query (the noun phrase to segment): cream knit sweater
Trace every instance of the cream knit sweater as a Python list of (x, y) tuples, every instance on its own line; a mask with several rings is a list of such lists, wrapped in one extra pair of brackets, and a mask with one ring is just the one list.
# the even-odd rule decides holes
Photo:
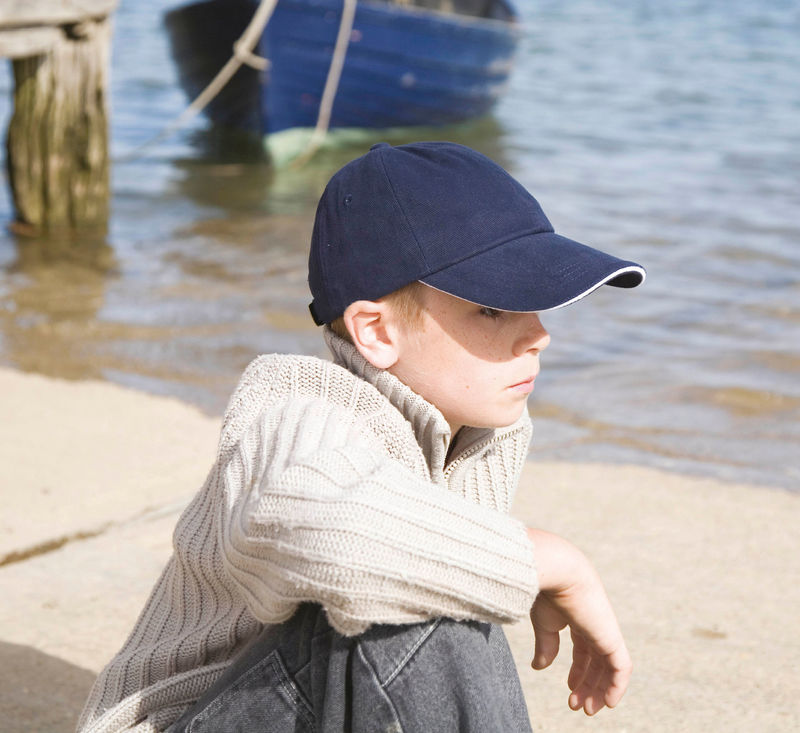
[(537, 589), (532, 547), (521, 524), (507, 516), (531, 435), (527, 414), (509, 428), (497, 430), (462, 429), (446, 466), (449, 427), (440, 412), (388, 373), (370, 366), (351, 345), (325, 330), (336, 364), (311, 357), (280, 355), (261, 356), (248, 366), (224, 415), (217, 457), (205, 484), (178, 521), (174, 534), (174, 551), (125, 645), (98, 677), (79, 722), (78, 731), (161, 731), (210, 686), (232, 659), (267, 624), (287, 620), (302, 601), (322, 603), (333, 627), (347, 636), (365, 631), (371, 623), (410, 623), (437, 616), (507, 622), (527, 615)]

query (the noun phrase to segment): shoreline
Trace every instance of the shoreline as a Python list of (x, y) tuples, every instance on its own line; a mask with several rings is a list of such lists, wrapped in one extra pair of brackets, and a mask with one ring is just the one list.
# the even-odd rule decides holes
[[(533, 636), (525, 622), (506, 629), (520, 669), (534, 730), (671, 731), (788, 731), (800, 728), (800, 714), (796, 706), (796, 661), (800, 656), (800, 586), (800, 555), (795, 537), (800, 519), (800, 496), (787, 490), (727, 483), (631, 465), (527, 462), (513, 512), (522, 520), (567, 536), (587, 553), (604, 579), (632, 652), (635, 670), (631, 688), (616, 711), (604, 711), (591, 720), (566, 708), (568, 640), (552, 669), (536, 673), (528, 668)], [(3, 511), (0, 530), (0, 592), (5, 599), (0, 614), (0, 687), (4, 688), (0, 711), (11, 732), (71, 730), (94, 676), (122, 643), (170, 552), (171, 530), (182, 508), (201, 485), (215, 452), (219, 420), (175, 399), (141, 393), (109, 383), (64, 381), (0, 367), (0, 392), (6, 418), (0, 425)]]
[[(535, 462), (580, 465), (604, 465), (621, 469), (631, 466), (638, 466), (671, 475), (681, 476), (689, 480), (708, 480), (726, 484), (745, 485), (761, 490), (778, 491), (800, 496), (800, 480), (793, 483), (792, 477), (784, 475), (780, 478), (766, 475), (741, 479), (720, 475), (720, 471), (730, 473), (737, 467), (729, 463), (684, 457), (687, 462), (676, 462), (673, 454), (654, 453), (643, 449), (629, 458), (615, 458), (600, 460), (583, 456), (561, 455), (541, 443), (541, 435), (547, 432), (553, 421), (560, 423), (557, 414), (558, 407), (551, 403), (534, 402), (528, 409), (534, 422), (534, 432), (532, 448), (527, 460)], [(220, 420), (227, 404), (227, 400), (236, 385), (238, 377), (230, 381), (224, 392), (225, 396), (212, 401), (200, 399), (197, 391), (156, 387), (146, 381), (142, 384), (130, 380), (99, 376), (65, 376), (26, 369), (0, 359), (0, 386), (2, 382), (2, 372), (25, 376), (38, 377), (53, 381), (80, 384), (105, 384), (145, 396), (177, 402), (212, 420)], [(325, 349), (324, 353), (302, 352), (325, 358), (329, 356)], [(594, 444), (589, 452), (595, 453), (599, 450)], [(648, 456), (651, 460), (640, 460), (640, 456)], [(241, 368), (242, 372), (247, 365), (246, 361)], [(0, 551), (0, 567), (3, 555)]]

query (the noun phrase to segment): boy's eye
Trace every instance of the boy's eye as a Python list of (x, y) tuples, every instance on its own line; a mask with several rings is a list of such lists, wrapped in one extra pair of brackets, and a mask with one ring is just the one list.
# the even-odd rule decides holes
[(494, 319), (498, 318), (502, 313), (502, 311), (488, 307), (481, 307), (480, 311), (481, 315)]

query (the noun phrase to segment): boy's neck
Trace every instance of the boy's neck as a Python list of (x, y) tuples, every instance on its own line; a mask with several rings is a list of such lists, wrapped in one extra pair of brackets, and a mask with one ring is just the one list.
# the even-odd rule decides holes
[(336, 363), (371, 383), (383, 393), (410, 423), (422, 449), (429, 468), (434, 475), (445, 468), (452, 460), (475, 444), (484, 441), (496, 432), (491, 428), (475, 428), (459, 425), (450, 425), (439, 410), (416, 393), (399, 379), (387, 371), (378, 369), (369, 364), (351, 343), (343, 339), (326, 327), (324, 331), (324, 337)]

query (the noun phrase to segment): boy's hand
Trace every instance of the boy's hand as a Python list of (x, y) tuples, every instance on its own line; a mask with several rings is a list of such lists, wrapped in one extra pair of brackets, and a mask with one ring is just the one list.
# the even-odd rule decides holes
[(587, 715), (593, 715), (605, 706), (614, 707), (625, 693), (632, 670), (632, 663), (614, 613), (600, 580), (590, 563), (580, 551), (564, 539), (541, 530), (529, 529), (528, 533), (535, 547), (540, 591), (530, 613), (535, 635), (534, 669), (544, 669), (552, 663), (559, 651), (559, 631), (569, 625), (573, 644), (573, 658), (568, 680), (570, 690), (569, 705), (573, 710), (583, 709)]

